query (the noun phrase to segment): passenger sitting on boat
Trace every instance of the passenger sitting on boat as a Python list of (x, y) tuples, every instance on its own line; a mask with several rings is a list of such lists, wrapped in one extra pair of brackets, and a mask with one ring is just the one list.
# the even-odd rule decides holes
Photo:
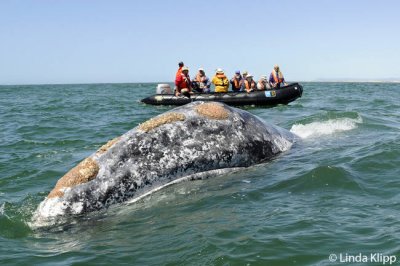
[(242, 75), (243, 79), (243, 81), (241, 91), (245, 91), (245, 85), (244, 81), (245, 81), (248, 74), (248, 71), (244, 71)]
[(191, 87), (191, 83), (189, 75), (189, 69), (186, 67), (182, 67), (182, 73), (176, 78), (175, 83), (176, 88), (175, 93), (176, 96), (180, 96), (181, 94), (185, 96), (190, 97)]
[(216, 71), (216, 73), (212, 80), (212, 82), (215, 86), (215, 92), (228, 92), (229, 85), (229, 81), (225, 75), (223, 70), (220, 68), (219, 67)]
[(269, 84), (274, 88), (280, 88), (281, 84), (287, 85), (287, 83), (286, 83), (282, 73), (278, 65), (275, 65), (274, 68), (271, 73), (269, 79)]
[(267, 78), (264, 74), (260, 79), (257, 84), (257, 90), (262, 91), (267, 89), (270, 88), (268, 83), (267, 82)]
[(244, 80), (239, 70), (237, 71), (236, 71), (234, 76), (230, 81), (230, 82), (232, 86), (232, 91), (237, 92), (242, 90), (242, 85), (243, 87)]
[(195, 78), (192, 82), (192, 87), (194, 91), (202, 93), (209, 93), (210, 91), (210, 89), (211, 83), (209, 79), (205, 74), (205, 72), (203, 68), (199, 68), (198, 71), (198, 72)]
[(248, 93), (254, 91), (256, 88), (256, 84), (254, 80), (253, 79), (253, 75), (249, 74), (246, 77), (245, 81), (244, 81), (246, 93), (247, 91)]

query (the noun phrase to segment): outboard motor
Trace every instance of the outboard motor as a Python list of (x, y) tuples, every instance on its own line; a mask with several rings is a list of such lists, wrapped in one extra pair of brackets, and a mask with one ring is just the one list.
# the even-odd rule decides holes
[(157, 87), (156, 94), (172, 94), (172, 92), (171, 88), (169, 84), (158, 84)]

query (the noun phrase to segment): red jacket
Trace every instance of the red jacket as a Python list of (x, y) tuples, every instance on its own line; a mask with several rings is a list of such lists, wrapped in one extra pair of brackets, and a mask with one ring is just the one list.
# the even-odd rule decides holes
[(176, 77), (175, 84), (177, 88), (177, 91), (180, 93), (182, 89), (187, 88), (190, 92), (191, 84), (190, 78), (189, 76), (185, 76), (182, 72), (180, 75)]
[(176, 73), (176, 79), (179, 77), (182, 72), (182, 68), (184, 67), (179, 67)]

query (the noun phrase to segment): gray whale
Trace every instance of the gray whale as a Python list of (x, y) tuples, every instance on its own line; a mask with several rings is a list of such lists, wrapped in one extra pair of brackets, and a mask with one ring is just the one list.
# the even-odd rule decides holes
[(227, 106), (221, 103), (209, 102), (193, 102), (155, 117), (134, 128), (123, 135), (110, 141), (59, 179), (55, 187), (39, 205), (32, 219), (35, 221), (72, 214), (79, 214), (104, 208), (112, 204), (136, 199), (170, 184), (178, 182), (182, 180), (202, 178), (220, 173), (226, 170), (249, 166), (265, 162), (291, 147), (295, 138), (293, 134), (283, 129), (268, 124), (246, 111)]

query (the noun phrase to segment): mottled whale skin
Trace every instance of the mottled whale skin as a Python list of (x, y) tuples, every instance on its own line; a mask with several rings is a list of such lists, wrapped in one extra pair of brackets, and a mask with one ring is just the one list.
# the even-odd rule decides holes
[(215, 103), (193, 102), (160, 115), (132, 129), (120, 137), (109, 142), (74, 168), (58, 181), (56, 186), (38, 207), (34, 215), (33, 220), (43, 219), (98, 210), (113, 204), (141, 197), (145, 194), (180, 180), (202, 178), (204, 173), (219, 173), (220, 170), (247, 167), (267, 161), (291, 147), (295, 138), (293, 134), (283, 129), (268, 124), (246, 111), (227, 106), (221, 103)]

